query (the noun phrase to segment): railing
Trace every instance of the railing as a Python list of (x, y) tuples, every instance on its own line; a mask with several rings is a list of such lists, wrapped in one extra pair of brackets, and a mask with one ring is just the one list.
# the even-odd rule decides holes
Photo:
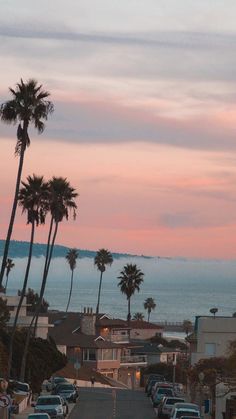
[(114, 342), (129, 342), (129, 338), (128, 334), (126, 335), (112, 334), (111, 337), (111, 341)]
[(146, 364), (147, 362), (147, 355), (131, 355), (129, 356), (122, 356), (120, 362), (122, 364), (133, 364), (135, 363), (139, 364), (141, 363)]

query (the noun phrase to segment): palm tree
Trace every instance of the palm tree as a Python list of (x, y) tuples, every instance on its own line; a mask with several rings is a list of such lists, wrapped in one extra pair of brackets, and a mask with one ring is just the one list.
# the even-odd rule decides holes
[(77, 206), (75, 200), (78, 195), (74, 188), (72, 188), (66, 178), (58, 177), (54, 177), (49, 182), (49, 192), (47, 208), (51, 214), (51, 219), (49, 229), (45, 260), (42, 280), (38, 303), (34, 314), (27, 332), (27, 335), (21, 365), (20, 380), (24, 382), (26, 364), (26, 360), (30, 338), (33, 324), (35, 321), (34, 330), (34, 335), (36, 330), (38, 318), (43, 298), (52, 257), (59, 224), (65, 219), (68, 220), (69, 216), (69, 211), (72, 211), (73, 219), (75, 219)]
[(19, 156), (19, 163), (14, 196), (12, 208), (7, 235), (6, 237), (2, 261), (0, 276), (0, 288), (2, 285), (6, 264), (13, 227), (17, 207), (17, 203), (19, 191), (26, 147), (30, 146), (30, 140), (28, 132), (29, 125), (32, 123), (40, 135), (44, 130), (45, 126), (43, 121), (47, 120), (49, 114), (53, 112), (53, 104), (48, 100), (49, 94), (48, 92), (42, 89), (42, 85), (38, 85), (37, 80), (30, 79), (25, 84), (21, 78), (21, 82), (17, 84), (15, 89), (9, 88), (12, 98), (12, 99), (2, 104), (0, 108), (0, 119), (7, 124), (16, 124), (18, 121), (17, 136), (17, 141), (15, 149), (15, 154)]
[(73, 280), (74, 270), (76, 267), (76, 261), (79, 255), (78, 252), (79, 251), (75, 248), (71, 249), (69, 249), (67, 255), (66, 254), (66, 259), (69, 265), (71, 272), (71, 283), (69, 295), (68, 301), (66, 309), (66, 313), (67, 313), (69, 306), (70, 303), (73, 286)]
[(100, 272), (100, 277), (98, 293), (98, 297), (96, 311), (96, 316), (98, 317), (99, 312), (100, 300), (101, 288), (102, 284), (103, 274), (105, 272), (106, 268), (106, 266), (111, 266), (113, 262), (113, 257), (111, 253), (106, 249), (101, 249), (99, 250), (98, 250), (96, 255), (94, 259), (94, 264)]
[(218, 308), (214, 307), (215, 308), (212, 308), (209, 310), (212, 315), (213, 313), (214, 319), (217, 312), (218, 312)]
[(146, 299), (144, 303), (144, 309), (147, 310), (148, 314), (148, 323), (150, 320), (150, 315), (153, 310), (155, 310), (156, 304), (153, 298), (151, 297), (150, 297)]
[(6, 277), (5, 292), (7, 291), (8, 279), (10, 272), (15, 265), (12, 259), (11, 258), (7, 258), (6, 267)]
[(8, 369), (9, 376), (10, 376), (12, 360), (12, 355), (14, 339), (15, 334), (19, 315), (26, 292), (32, 257), (32, 253), (35, 233), (35, 228), (40, 224), (44, 224), (47, 210), (48, 188), (48, 183), (44, 181), (43, 176), (38, 176), (34, 175), (27, 177), (27, 182), (22, 182), (22, 186), (19, 192), (18, 199), (19, 206), (23, 207), (22, 208), (22, 213), (27, 213), (27, 224), (31, 224), (31, 233), (27, 264), (25, 274), (23, 285), (22, 289), (20, 293), (20, 298), (14, 319), (9, 346)]
[(144, 314), (140, 312), (136, 312), (133, 316), (133, 320), (139, 321), (143, 321), (144, 319)]
[(143, 281), (144, 274), (139, 268), (138, 269), (136, 264), (129, 264), (125, 265), (118, 278), (121, 281), (118, 283), (118, 287), (120, 287), (120, 291), (124, 294), (126, 295), (128, 302), (128, 314), (127, 316), (128, 326), (130, 326), (131, 313), (130, 308), (130, 304), (132, 295), (134, 295), (135, 291), (140, 291), (140, 286)]

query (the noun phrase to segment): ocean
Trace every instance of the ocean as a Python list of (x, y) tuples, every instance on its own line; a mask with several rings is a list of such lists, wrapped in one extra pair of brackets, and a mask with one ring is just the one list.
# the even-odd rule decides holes
[[(108, 267), (103, 277), (103, 281), (100, 306), (100, 311), (115, 317), (125, 318), (127, 314), (127, 301), (117, 286), (119, 273), (126, 263), (135, 263), (145, 274), (143, 283), (139, 293), (135, 294), (131, 301), (132, 315), (136, 312), (142, 312), (146, 314), (142, 304), (147, 297), (153, 297), (157, 305), (155, 310), (151, 315), (151, 321), (182, 322), (185, 318), (194, 321), (195, 315), (209, 315), (209, 309), (217, 306), (219, 315), (231, 316), (236, 310), (236, 261), (200, 261), (184, 259), (167, 259), (136, 257), (123, 257), (114, 260), (112, 267)], [(81, 311), (85, 307), (92, 307), (95, 311), (96, 305), (99, 280), (99, 273), (94, 266), (92, 258), (82, 258), (77, 261), (77, 265), (74, 276), (74, 285), (70, 308), (70, 311)], [(65, 309), (68, 297), (70, 284), (70, 270), (65, 258), (53, 258), (51, 266), (45, 296), (50, 305), (50, 309)], [(16, 265), (9, 276), (8, 294), (14, 295), (21, 286), (23, 279), (26, 262), (26, 258), (13, 259)], [(33, 257), (32, 262), (32, 267), (29, 280), (29, 286), (37, 291), (39, 290), (44, 259), (43, 257)]]

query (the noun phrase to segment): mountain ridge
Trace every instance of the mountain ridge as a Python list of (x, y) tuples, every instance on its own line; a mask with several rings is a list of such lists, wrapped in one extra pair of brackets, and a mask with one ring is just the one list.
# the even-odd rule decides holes
[[(9, 252), (8, 256), (11, 258), (23, 258), (28, 257), (29, 242), (23, 241), (12, 240), (9, 247)], [(33, 247), (33, 256), (38, 257), (45, 256), (46, 252), (46, 244), (40, 243), (35, 243)], [(61, 257), (65, 257), (69, 247), (62, 245), (57, 244), (54, 248), (53, 258)], [(78, 249), (80, 258), (94, 258), (97, 252), (92, 250), (82, 249)], [(118, 259), (122, 257), (136, 257), (153, 258), (150, 256), (142, 256), (125, 253), (112, 252), (113, 258)], [(3, 254), (4, 245), (5, 241), (0, 238), (0, 258)]]

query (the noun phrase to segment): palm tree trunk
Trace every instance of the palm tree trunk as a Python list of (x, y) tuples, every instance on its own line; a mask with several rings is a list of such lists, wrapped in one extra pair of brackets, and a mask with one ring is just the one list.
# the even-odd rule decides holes
[(13, 348), (14, 338), (17, 326), (18, 319), (20, 311), (25, 295), (27, 287), (30, 268), (31, 264), (32, 256), (32, 252), (34, 240), (35, 228), (35, 220), (32, 221), (31, 233), (30, 244), (29, 248), (28, 259), (23, 286), (21, 292), (21, 294), (16, 313), (14, 320), (12, 331), (10, 339), (9, 349), (8, 366), (8, 376), (10, 377), (12, 362)]
[(128, 299), (128, 313), (127, 317), (128, 327), (129, 328), (128, 331), (129, 341), (130, 339), (130, 328), (131, 312), (131, 305), (130, 296)]
[[(24, 381), (25, 377), (26, 363), (30, 339), (32, 328), (32, 327), (35, 320), (35, 325), (34, 329), (36, 332), (37, 325), (37, 321), (39, 314), (46, 284), (47, 278), (48, 273), (51, 261), (53, 250), (58, 228), (58, 222), (56, 222), (54, 233), (51, 245), (51, 247), (48, 239), (48, 247), (50, 246), (50, 252), (48, 248), (47, 250), (48, 259), (47, 261), (45, 260), (44, 274), (41, 287), (39, 300), (37, 305), (36, 308), (35, 313), (31, 321), (27, 334), (26, 341), (22, 358), (20, 374), (20, 381)], [(49, 236), (51, 237), (53, 223), (52, 222), (50, 223)]]
[(73, 285), (73, 279), (74, 271), (72, 268), (71, 279), (71, 283), (69, 296), (67, 305), (66, 309), (66, 313), (67, 313), (69, 306), (71, 298)]
[(6, 275), (6, 279), (5, 290), (5, 294), (7, 292), (7, 288), (8, 282), (9, 273), (7, 273)]
[(37, 327), (38, 319), (45, 290), (47, 279), (49, 269), (52, 257), (55, 241), (57, 235), (58, 227), (58, 222), (56, 222), (54, 232), (50, 249), (50, 252), (48, 252), (48, 257), (47, 264), (45, 272), (43, 276), (43, 281), (42, 281), (40, 293), (38, 305), (37, 304), (35, 315), (34, 335), (35, 337)]
[(148, 310), (148, 323), (150, 320), (150, 316), (151, 312), (152, 311)]
[(100, 298), (101, 291), (102, 281), (103, 273), (101, 270), (100, 279), (99, 286), (98, 297), (96, 311), (96, 316), (97, 318), (99, 314)]
[[(15, 188), (15, 192), (12, 209), (9, 225), (7, 234), (5, 242), (3, 255), (1, 268), (0, 277), (0, 289), (2, 286), (6, 265), (9, 249), (10, 241), (12, 233), (15, 217), (17, 207), (19, 190), (20, 186), (22, 172), (23, 166), (25, 149), (25, 145), (22, 144), (21, 148), (20, 157), (17, 176), (16, 184)], [(25, 126), (24, 129), (25, 131)]]

